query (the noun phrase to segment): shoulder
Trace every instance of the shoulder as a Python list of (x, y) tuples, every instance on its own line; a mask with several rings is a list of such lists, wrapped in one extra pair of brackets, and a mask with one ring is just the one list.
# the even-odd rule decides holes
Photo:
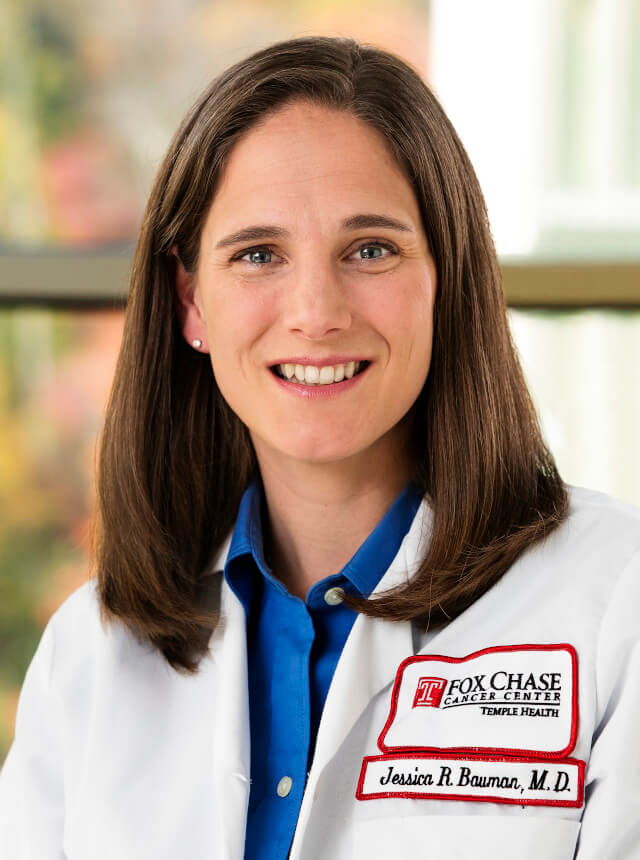
[(42, 641), (49, 641), (51, 683), (62, 696), (83, 689), (87, 692), (92, 689), (100, 678), (125, 671), (127, 666), (163, 664), (163, 657), (150, 644), (139, 641), (124, 624), (116, 620), (107, 622), (103, 619), (96, 579), (91, 579), (72, 592), (52, 615), (44, 631)]
[(75, 627), (79, 625), (83, 627), (92, 626), (99, 620), (99, 601), (97, 589), (97, 580), (92, 578), (78, 587), (66, 598), (52, 615), (48, 624), (56, 628)]
[(623, 636), (635, 642), (640, 638), (640, 625), (637, 619), (637, 608), (640, 603), (640, 509), (599, 492), (576, 487), (570, 487), (570, 513), (564, 528), (558, 531), (564, 532), (564, 540), (580, 582), (600, 592), (602, 596), (600, 638), (613, 644)]
[(570, 510), (570, 518), (577, 520), (605, 520), (608, 526), (616, 527), (622, 531), (630, 531), (640, 538), (640, 508), (598, 491), (578, 486), (568, 485), (567, 488), (569, 496)]
[(66, 598), (50, 618), (46, 629), (55, 641), (57, 648), (64, 648), (80, 641), (86, 646), (96, 639), (107, 637), (115, 632), (108, 626), (103, 623), (100, 611), (100, 604), (96, 579), (94, 578), (81, 585)]
[[(477, 612), (486, 612), (485, 604), (498, 599), (506, 614), (519, 620), (529, 617), (536, 628), (547, 630), (550, 639), (571, 635), (577, 640), (589, 639), (591, 646), (600, 634), (608, 634), (607, 619), (614, 625), (624, 617), (624, 627), (628, 630), (627, 605), (640, 605), (640, 511), (633, 506), (596, 491), (570, 485), (568, 489), (569, 507), (567, 518), (545, 538), (529, 546), (520, 556), (501, 580), (477, 602)], [(639, 632), (640, 625), (633, 621)]]
[(576, 486), (568, 486), (569, 508), (567, 519), (540, 546), (540, 554), (549, 560), (561, 563), (564, 569), (571, 572), (570, 577), (579, 589), (588, 588), (590, 582), (598, 591), (612, 592), (625, 573), (636, 571), (640, 575), (640, 509), (632, 505), (598, 491)]
[(569, 514), (567, 520), (557, 531), (556, 539), (576, 561), (581, 561), (590, 567), (594, 564), (598, 566), (605, 564), (619, 569), (634, 558), (640, 559), (640, 509), (600, 492), (570, 485), (569, 490)]
[(505, 586), (522, 590), (531, 614), (537, 605), (545, 624), (557, 619), (560, 629), (572, 631), (575, 639), (581, 641), (583, 650), (589, 651), (604, 641), (613, 647), (622, 640), (637, 641), (640, 635), (640, 626), (637, 620), (637, 607), (640, 603), (640, 509), (602, 493), (580, 487), (569, 486), (569, 511), (566, 520), (545, 539), (528, 550), (514, 566), (514, 578), (506, 577)]

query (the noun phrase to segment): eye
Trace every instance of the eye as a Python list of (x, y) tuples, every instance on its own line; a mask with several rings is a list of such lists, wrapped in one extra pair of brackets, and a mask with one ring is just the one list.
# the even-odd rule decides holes
[[(359, 262), (363, 262), (366, 260), (380, 260), (388, 258), (391, 255), (397, 255), (397, 251), (393, 246), (388, 243), (379, 241), (367, 242), (360, 245), (353, 253), (360, 253), (364, 252), (364, 256), (359, 259)], [(389, 252), (388, 254), (382, 254), (383, 249)]]
[(251, 265), (260, 267), (271, 262), (271, 259), (265, 259), (266, 256), (270, 258), (273, 253), (272, 249), (266, 246), (256, 246), (256, 247), (245, 249), (239, 252), (231, 258), (232, 262), (243, 260), (246, 257), (253, 258), (246, 261)]

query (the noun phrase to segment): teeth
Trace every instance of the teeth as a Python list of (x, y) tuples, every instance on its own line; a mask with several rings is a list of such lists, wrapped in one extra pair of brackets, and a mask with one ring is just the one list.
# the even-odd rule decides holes
[(319, 367), (315, 366), (286, 363), (278, 366), (281, 375), (287, 379), (294, 379), (299, 382), (310, 385), (326, 385), (352, 378), (362, 365), (360, 361), (352, 361), (345, 364)]
[(318, 368), (314, 366), (306, 366), (304, 379), (306, 383), (317, 383), (320, 376), (320, 372)]

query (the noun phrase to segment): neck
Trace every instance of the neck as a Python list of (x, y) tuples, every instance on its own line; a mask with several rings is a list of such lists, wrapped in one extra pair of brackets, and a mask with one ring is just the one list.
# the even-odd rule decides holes
[(295, 595), (303, 599), (314, 584), (325, 577), (339, 572), (350, 559), (380, 521), (410, 478), (410, 466), (406, 449), (385, 454), (377, 445), (349, 460), (326, 464), (275, 461), (256, 447), (267, 504), (268, 521), (265, 525), (264, 544), (266, 557), (275, 576)]

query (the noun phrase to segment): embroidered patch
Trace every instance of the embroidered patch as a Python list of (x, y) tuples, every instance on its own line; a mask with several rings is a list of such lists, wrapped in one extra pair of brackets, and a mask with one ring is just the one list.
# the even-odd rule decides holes
[(574, 648), (567, 644), (524, 644), (520, 645), (490, 647), (460, 658), (437, 655), (414, 655), (400, 663), (392, 693), (390, 713), (378, 741), (379, 750), (391, 753), (414, 751), (489, 753), (563, 760), (573, 749), (576, 741), (578, 717), (577, 688), (577, 656)]
[(358, 800), (389, 798), (429, 799), (488, 802), (523, 805), (581, 807), (584, 800), (584, 762), (574, 759), (559, 761), (544, 761), (518, 757), (480, 756), (403, 754), (364, 757), (356, 794)]

